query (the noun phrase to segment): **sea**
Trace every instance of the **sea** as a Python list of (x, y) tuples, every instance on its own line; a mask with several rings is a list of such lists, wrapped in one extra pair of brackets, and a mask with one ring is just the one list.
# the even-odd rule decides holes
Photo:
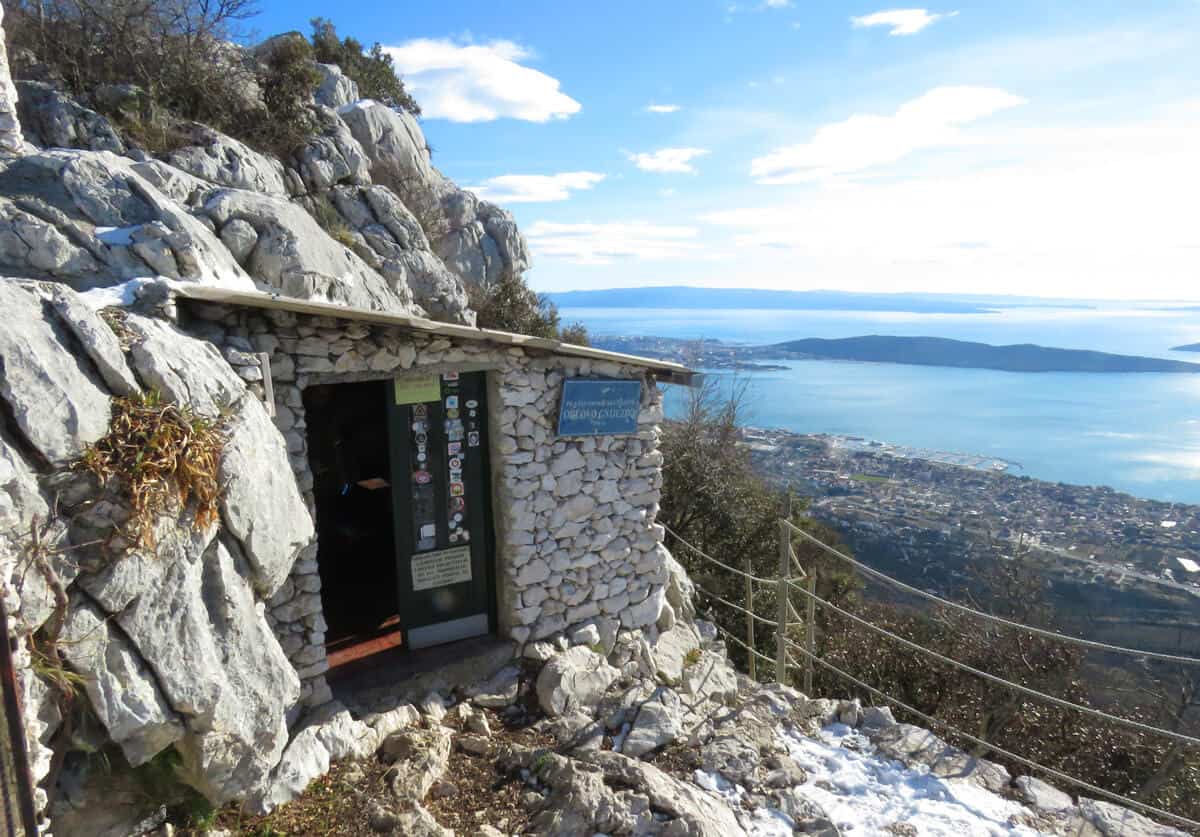
[[(1024, 373), (835, 361), (768, 361), (787, 369), (735, 373), (747, 389), (746, 424), (796, 431), (853, 436), (908, 447), (1003, 460), (1012, 474), (1081, 485), (1104, 485), (1143, 498), (1200, 505), (1200, 374)], [(723, 341), (754, 346), (808, 337), (837, 338), (874, 334), (943, 337), (1002, 345), (1024, 343), (1200, 362), (1200, 354), (1169, 351), (1172, 346), (1200, 341), (1200, 310), (1177, 306), (1099, 304), (1092, 308), (1013, 307), (991, 313), (953, 314), (737, 309), (563, 308), (563, 322), (583, 322), (594, 335), (634, 335)], [(730, 370), (706, 370), (727, 387), (735, 383)], [(682, 404), (681, 393), (667, 393), (668, 415)]]

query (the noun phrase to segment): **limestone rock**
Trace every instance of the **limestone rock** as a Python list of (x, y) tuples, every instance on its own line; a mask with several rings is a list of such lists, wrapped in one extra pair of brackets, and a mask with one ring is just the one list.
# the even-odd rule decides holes
[(618, 675), (617, 670), (611, 666), (598, 654), (583, 646), (576, 646), (554, 657), (543, 667), (536, 682), (536, 689), (540, 706), (550, 716), (557, 716), (583, 708), (594, 706)]
[(132, 766), (143, 764), (184, 736), (184, 725), (156, 686), (153, 674), (137, 652), (107, 620), (104, 613), (77, 596), (73, 600), (63, 632), (63, 652), (73, 669), (84, 675), (84, 686), (90, 705), (114, 742), (118, 743)]
[(140, 386), (126, 362), (120, 343), (111, 328), (71, 290), (61, 285), (56, 284), (43, 287), (49, 296), (58, 317), (80, 344), (111, 392), (117, 395), (128, 396), (140, 391)]
[(1177, 829), (1157, 823), (1140, 814), (1111, 803), (1081, 797), (1078, 804), (1078, 815), (1071, 820), (1087, 825), (1082, 828), (1068, 830), (1072, 834), (1095, 834), (1099, 837), (1182, 837), (1183, 833)]
[(431, 188), (442, 179), (431, 166), (428, 145), (416, 118), (407, 112), (397, 111), (370, 100), (362, 100), (339, 108), (339, 113), (360, 145), (374, 164), (394, 167), (399, 177)]
[(883, 729), (874, 735), (873, 741), (882, 753), (907, 764), (918, 763), (927, 765), (933, 775), (945, 778), (950, 777), (965, 778), (995, 793), (1001, 793), (1012, 779), (1004, 768), (991, 762), (971, 756), (953, 747), (928, 730), (908, 724), (898, 724)]
[(155, 672), (172, 707), (187, 718), (188, 735), (175, 745), (182, 755), (184, 778), (216, 804), (235, 798), (264, 783), (282, 755), (288, 740), (285, 712), (300, 698), (299, 680), (262, 615), (257, 611), (251, 590), (236, 567), (233, 553), (218, 539), (204, 555), (190, 561), (176, 561), (165, 569), (161, 586), (156, 593), (139, 597), (116, 618)]
[(450, 730), (440, 726), (435, 726), (429, 729), (415, 729), (405, 730), (394, 734), (384, 741), (381, 750), (384, 758), (393, 762), (387, 777), (394, 795), (402, 802), (413, 804), (419, 803), (424, 799), (433, 783), (442, 777), (448, 764), (452, 741)]
[(1017, 778), (1014, 783), (1021, 796), (1027, 804), (1040, 811), (1055, 813), (1067, 810), (1075, 806), (1072, 798), (1067, 794), (1042, 780), (1030, 775), (1024, 775)]
[(621, 748), (621, 752), (629, 756), (640, 757), (676, 739), (683, 732), (683, 718), (684, 710), (679, 697), (672, 689), (659, 688), (652, 697), (640, 706), (632, 727)]
[(279, 161), (258, 152), (241, 142), (206, 126), (194, 124), (190, 127), (189, 146), (170, 152), (166, 161), (172, 166), (214, 184), (280, 196), (288, 195), (284, 179), (283, 166)]
[(211, 229), (139, 173), (148, 167), (106, 152), (55, 150), (27, 154), (5, 162), (0, 171), (0, 267), (25, 276), (62, 279), (79, 290), (115, 284), (126, 279), (162, 275), (178, 279), (252, 289), (251, 279), (216, 238)]
[(98, 113), (83, 106), (49, 84), (33, 81), (21, 81), (16, 84), (18, 98), (21, 129), (27, 141), (42, 148), (78, 148), (122, 154), (127, 148), (107, 119)]
[(239, 402), (247, 392), (244, 383), (212, 344), (187, 335), (168, 322), (129, 313), (124, 322), (140, 339), (132, 348), (131, 357), (136, 370), (146, 384), (162, 393), (168, 400), (185, 405), (200, 415), (215, 418)]
[(371, 182), (371, 162), (345, 124), (334, 111), (325, 108), (315, 108), (314, 113), (317, 129), (294, 154), (294, 162), (304, 186), (310, 193), (323, 192), (338, 184), (365, 185)]
[(247, 222), (256, 230), (257, 242), (249, 257), (248, 267), (257, 279), (287, 295), (307, 299), (320, 299), (368, 309), (413, 313), (412, 295), (408, 286), (392, 286), (349, 248), (333, 240), (303, 208), (280, 197), (226, 189), (216, 193), (205, 203), (203, 212), (221, 229), (235, 219)]
[(316, 67), (321, 76), (321, 80), (314, 94), (314, 100), (319, 104), (336, 109), (352, 103), (359, 99), (359, 91), (356, 83), (342, 72), (341, 68), (333, 64), (317, 64)]
[(241, 542), (251, 569), (253, 586), (264, 597), (272, 595), (287, 577), (300, 551), (314, 537), (314, 523), (287, 462), (287, 452), (283, 438), (257, 398), (249, 397), (241, 401), (227, 429), (227, 440), (220, 465), (220, 479), (225, 488), (221, 501), (222, 517), (231, 534)]
[[(11, 153), (19, 153), (27, 149), (23, 139), (17, 111), (18, 99), (9, 69), (6, 44), (0, 43), (0, 151)], [(3, 10), (0, 10), (0, 24), (3, 19)]]
[[(19, 538), (28, 534), (34, 515), (44, 520), (48, 508), (38, 489), (37, 476), (31, 464), (27, 462), (16, 446), (0, 434), (0, 532), (12, 533)], [(10, 579), (7, 573), (19, 571), (15, 550), (7, 550), (0, 545), (0, 569), (5, 569), (6, 593), (16, 589), (16, 579)], [(15, 610), (20, 604), (6, 600), (4, 604)], [(30, 630), (37, 625), (26, 623)]]
[[(111, 410), (109, 396), (97, 376), (68, 350), (65, 330), (48, 311), (36, 284), (0, 279), (0, 307), (5, 313), (0, 322), (0, 396), (7, 405), (17, 426), (28, 441), (51, 462), (64, 464), (81, 456), (87, 446), (107, 433)], [(46, 397), (55, 392), (59, 397)]]

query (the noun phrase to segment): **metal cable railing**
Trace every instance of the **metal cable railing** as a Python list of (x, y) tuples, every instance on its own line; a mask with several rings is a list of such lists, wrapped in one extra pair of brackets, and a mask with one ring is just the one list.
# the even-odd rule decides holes
[(1025, 631), (1029, 633), (1101, 651), (1141, 657), (1174, 663), (1200, 666), (1200, 659), (1192, 657), (1129, 648), (1076, 637), (1020, 623), (968, 607), (904, 583), (862, 563), (821, 541), (788, 521), (782, 520), (783, 524), (793, 532), (832, 555), (848, 563), (866, 574), (907, 592), (956, 610), (1011, 628)]

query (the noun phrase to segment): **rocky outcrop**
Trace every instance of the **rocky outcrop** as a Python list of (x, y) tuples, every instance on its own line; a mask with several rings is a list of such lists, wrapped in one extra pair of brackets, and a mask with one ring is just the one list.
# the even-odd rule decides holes
[(208, 227), (139, 174), (130, 160), (105, 152), (73, 151), (44, 151), (0, 162), (0, 268), (10, 275), (57, 279), (81, 290), (148, 276), (253, 288), (252, 281)]
[(412, 191), (433, 197), (425, 213), (438, 215), (440, 228), (433, 246), (448, 268), (465, 282), (486, 286), (498, 280), (506, 271), (517, 276), (529, 268), (530, 261), (525, 241), (509, 213), (454, 185), (432, 166), (428, 145), (416, 119), (407, 113), (394, 111), (368, 100), (341, 107), (340, 114), (378, 172), (377, 180), (399, 186), (401, 192)]
[(23, 134), (29, 143), (42, 148), (73, 148), (112, 152), (123, 155), (127, 147), (108, 120), (98, 113), (82, 106), (46, 82), (22, 81), (16, 84), (19, 106), (18, 110)]
[[(25, 142), (22, 136), (18, 113), (18, 98), (9, 69), (6, 44), (0, 43), (0, 153), (19, 153), (25, 150)], [(3, 10), (0, 8), (0, 25), (3, 21)]]
[[(104, 736), (119, 750), (119, 764), (142, 765), (173, 749), (182, 780), (215, 802), (244, 797), (270, 783), (289, 741), (287, 717), (300, 698), (299, 678), (266, 619), (263, 601), (275, 591), (313, 536), (312, 519), (290, 475), (286, 447), (261, 403), (213, 347), (160, 320), (126, 312), (120, 341), (110, 326), (63, 285), (2, 278), (0, 303), (10, 315), (0, 321), (0, 400), (13, 422), (0, 430), (0, 514), (5, 605), (19, 635), (33, 632), (55, 613), (55, 597), (45, 578), (51, 575), (69, 597), (61, 638), (61, 654), (77, 673)], [(226, 420), (232, 437), (222, 478), (226, 486), (220, 522), (197, 527), (190, 505), (163, 515), (157, 524), (154, 549), (109, 546), (129, 513), (124, 500), (69, 467), (90, 444), (108, 432), (111, 396), (139, 392), (144, 384), (200, 414)], [(107, 796), (94, 784), (111, 780), (85, 771), (71, 771), (72, 791), (56, 795), (56, 834), (93, 834)], [(46, 746), (60, 723), (52, 690), (27, 677), (26, 712), (36, 725), (32, 744), (39, 781), (50, 767)], [(31, 572), (24, 564), (33, 516), (47, 516), (55, 508), (43, 571)]]
[(342, 72), (341, 68), (336, 65), (326, 64), (317, 64), (317, 69), (321, 76), (321, 80), (318, 87), (314, 93), (314, 100), (320, 105), (335, 109), (351, 104), (359, 99), (359, 85)]
[(279, 161), (257, 152), (240, 142), (203, 125), (195, 124), (189, 126), (190, 145), (171, 152), (166, 156), (166, 162), (175, 168), (217, 185), (285, 197), (289, 192), (285, 186), (283, 165)]

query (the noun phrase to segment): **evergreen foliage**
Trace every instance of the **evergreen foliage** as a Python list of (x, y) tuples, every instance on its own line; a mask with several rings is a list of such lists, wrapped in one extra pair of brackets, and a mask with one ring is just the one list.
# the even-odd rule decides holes
[(312, 32), (311, 38), (317, 62), (338, 65), (346, 76), (356, 82), (360, 95), (394, 108), (406, 111), (416, 116), (421, 115), (420, 107), (408, 92), (395, 70), (393, 60), (376, 41), (368, 52), (360, 42), (351, 37), (339, 38), (333, 23), (327, 19), (320, 17), (311, 20)]

